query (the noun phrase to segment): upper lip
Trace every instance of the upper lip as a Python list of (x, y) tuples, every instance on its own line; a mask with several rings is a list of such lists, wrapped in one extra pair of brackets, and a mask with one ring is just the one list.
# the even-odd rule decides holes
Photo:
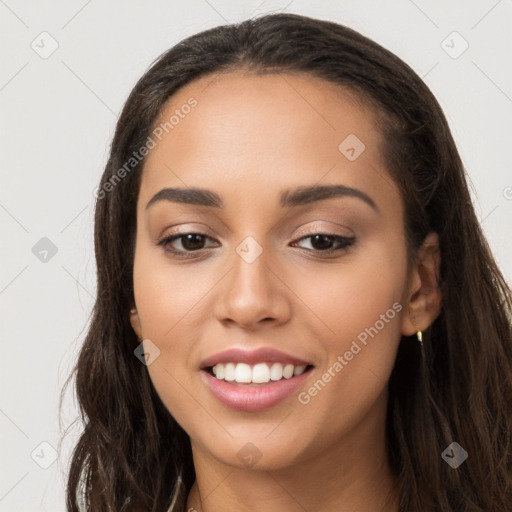
[(295, 366), (307, 365), (312, 364), (306, 361), (273, 348), (267, 347), (263, 347), (253, 350), (246, 350), (239, 348), (231, 348), (216, 354), (202, 361), (201, 369), (211, 367), (219, 363), (238, 362), (249, 364), (256, 364), (262, 362), (276, 362), (288, 364), (292, 364)]

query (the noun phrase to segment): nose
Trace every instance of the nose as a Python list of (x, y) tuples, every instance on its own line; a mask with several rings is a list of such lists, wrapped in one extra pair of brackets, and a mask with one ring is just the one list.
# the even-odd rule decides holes
[(247, 260), (235, 253), (232, 262), (232, 267), (220, 284), (219, 290), (220, 294), (215, 304), (215, 314), (217, 319), (224, 324), (237, 324), (245, 329), (252, 330), (260, 328), (264, 325), (277, 325), (285, 323), (289, 320), (291, 312), (290, 296), (292, 293), (284, 281), (282, 274), (271, 261), (265, 250), (253, 261)]

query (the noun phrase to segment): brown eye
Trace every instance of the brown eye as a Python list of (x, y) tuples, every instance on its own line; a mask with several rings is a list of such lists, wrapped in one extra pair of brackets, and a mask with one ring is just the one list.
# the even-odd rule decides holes
[[(158, 245), (163, 247), (165, 251), (177, 255), (200, 251), (204, 249), (204, 244), (207, 239), (212, 239), (208, 236), (200, 233), (183, 233), (169, 236), (164, 238), (158, 242)], [(175, 241), (180, 242), (181, 246), (176, 248)]]
[(205, 238), (203, 235), (196, 233), (189, 233), (191, 234), (182, 235), (176, 238), (181, 239), (181, 243), (183, 248), (188, 251), (192, 251), (202, 249), (204, 244)]
[(355, 243), (355, 237), (346, 237), (337, 235), (325, 234), (313, 234), (301, 238), (299, 241), (310, 239), (311, 240), (310, 244), (312, 247), (311, 251), (319, 253), (329, 253), (343, 251)]

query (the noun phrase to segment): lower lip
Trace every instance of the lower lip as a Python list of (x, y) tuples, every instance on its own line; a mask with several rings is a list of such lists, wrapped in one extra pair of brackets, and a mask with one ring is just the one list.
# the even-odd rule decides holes
[(284, 378), (278, 381), (271, 381), (266, 384), (254, 385), (240, 384), (236, 384), (214, 377), (206, 370), (201, 370), (202, 378), (213, 394), (220, 402), (232, 409), (249, 412), (255, 412), (264, 410), (273, 407), (298, 390), (303, 384), (311, 372), (311, 368), (298, 376), (294, 376), (288, 379)]

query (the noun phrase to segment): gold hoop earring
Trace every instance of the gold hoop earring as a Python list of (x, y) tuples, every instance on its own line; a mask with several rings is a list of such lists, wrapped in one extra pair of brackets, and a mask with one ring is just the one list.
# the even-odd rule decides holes
[(420, 332), (419, 330), (417, 333), (417, 338), (421, 346), (422, 347), (423, 347), (422, 334), (421, 330)]

